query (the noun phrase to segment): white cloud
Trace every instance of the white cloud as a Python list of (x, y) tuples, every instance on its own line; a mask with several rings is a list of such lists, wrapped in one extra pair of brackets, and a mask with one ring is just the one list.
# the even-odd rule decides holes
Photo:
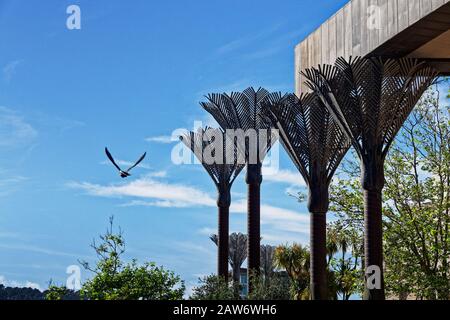
[(165, 144), (169, 144), (180, 140), (176, 137), (163, 135), (161, 136), (149, 137), (144, 140), (148, 142), (153, 142)]
[(14, 280), (8, 280), (2, 275), (0, 275), (0, 284), (4, 285), (6, 287), (10, 287), (29, 288), (36, 289), (41, 291), (41, 288), (39, 284), (33, 282), (27, 281), (24, 283), (19, 282)]
[[(132, 197), (131, 201), (122, 204), (122, 206), (146, 206), (180, 208), (193, 207), (197, 206), (216, 207), (216, 199), (209, 194), (194, 187), (180, 184), (174, 184), (158, 181), (150, 177), (144, 177), (134, 181), (122, 184), (101, 185), (84, 182), (72, 182), (68, 184), (69, 187), (80, 189), (93, 196), (121, 198), (126, 197)], [(286, 232), (305, 234), (309, 234), (309, 214), (300, 213), (295, 211), (267, 204), (261, 203), (261, 224), (271, 230), (276, 230)], [(247, 203), (245, 198), (235, 200), (231, 203), (230, 212), (235, 213), (247, 213)], [(200, 232), (204, 234), (209, 234), (211, 230), (204, 228)]]
[(80, 183), (76, 182), (72, 182), (68, 184), (71, 187), (84, 190), (90, 195), (106, 197), (131, 197), (143, 199), (150, 199), (155, 200), (150, 202), (139, 202), (129, 203), (132, 205), (152, 205), (169, 207), (206, 206), (215, 206), (216, 202), (210, 195), (200, 190), (193, 187), (180, 184), (171, 184), (154, 180), (148, 176), (128, 183), (111, 185), (106, 186), (84, 182)]
[(199, 234), (208, 236), (212, 234), (216, 234), (217, 233), (217, 229), (206, 227), (204, 227), (199, 230), (198, 231)]
[(262, 243), (266, 244), (275, 245), (275, 246), (288, 243), (292, 244), (293, 243), (298, 243), (304, 245), (309, 245), (309, 238), (307, 234), (286, 233), (286, 232), (281, 233), (279, 232), (270, 232), (266, 233), (262, 233), (261, 238), (262, 236)]
[[(300, 213), (287, 209), (265, 204), (261, 204), (260, 211), (261, 209), (261, 224), (279, 230), (290, 232), (308, 234), (309, 232), (309, 214)], [(230, 212), (237, 213), (247, 213), (247, 204), (246, 199), (236, 201), (232, 202), (230, 209)]]
[(278, 170), (273, 172), (267, 171), (265, 171), (265, 167), (263, 167), (263, 177), (264, 181), (283, 183), (292, 185), (297, 186), (306, 186), (305, 182), (303, 178), (300, 174), (301, 173), (289, 170), (278, 169), (280, 170)]
[(0, 106), (0, 147), (13, 146), (21, 145), (32, 141), (37, 135), (37, 131), (28, 123), (24, 119), (24, 118), (12, 110), (8, 108)]

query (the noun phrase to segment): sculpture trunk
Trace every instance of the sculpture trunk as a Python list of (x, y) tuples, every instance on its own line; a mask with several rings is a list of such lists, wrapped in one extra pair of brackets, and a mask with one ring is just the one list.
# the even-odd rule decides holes
[[(369, 161), (363, 161), (362, 168), (362, 183), (364, 195), (364, 212), (365, 234), (364, 248), (366, 277), (366, 282), (364, 298), (367, 300), (385, 300), (383, 266), (383, 239), (382, 216), (382, 191), (384, 184), (383, 158), (379, 157), (375, 157)], [(379, 268), (373, 269), (375, 267)]]
[(228, 266), (229, 244), (229, 206), (219, 206), (218, 209), (218, 275), (228, 282)]
[(246, 183), (248, 184), (248, 251), (247, 255), (248, 263), (248, 287), (250, 293), (252, 289), (252, 276), (259, 274), (260, 268), (260, 185), (262, 181), (261, 164), (249, 164), (247, 167)]
[(235, 283), (239, 284), (240, 282), (240, 266), (235, 265), (234, 267), (233, 265), (233, 279), (234, 283)]
[(229, 246), (229, 209), (231, 202), (231, 198), (230, 187), (227, 185), (219, 185), (218, 188), (218, 197), (217, 201), (218, 209), (218, 244), (217, 242), (218, 250), (218, 276), (223, 278), (226, 281), (228, 281), (228, 268)]
[(311, 249), (310, 266), (310, 280), (311, 300), (327, 300), (327, 287), (326, 264), (326, 213), (310, 213), (311, 217), (310, 232), (310, 245)]
[(312, 300), (325, 300), (328, 298), (327, 281), (326, 256), (327, 252), (326, 247), (326, 214), (329, 205), (328, 184), (324, 183), (314, 187), (311, 187), (309, 191), (308, 206), (310, 213), (310, 248), (311, 252), (310, 259), (310, 294)]

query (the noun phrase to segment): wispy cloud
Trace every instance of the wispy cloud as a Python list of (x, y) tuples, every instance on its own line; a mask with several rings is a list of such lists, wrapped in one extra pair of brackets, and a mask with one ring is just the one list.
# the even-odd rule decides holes
[[(149, 177), (145, 177), (128, 183), (117, 185), (107, 185), (107, 186), (85, 182), (72, 182), (67, 185), (70, 187), (80, 189), (91, 195), (106, 197), (129, 197), (138, 198), (127, 204), (130, 205), (149, 205), (169, 207), (207, 206), (214, 206), (216, 202), (210, 195), (194, 187), (178, 184), (172, 184), (155, 180)], [(144, 198), (152, 201), (142, 201)]]
[[(18, 176), (13, 176), (0, 178), (0, 197), (9, 195), (17, 190), (18, 187), (24, 182), (28, 180), (28, 178), (27, 177), (16, 175)], [(1, 174), (5, 174), (3, 171)]]
[(252, 44), (259, 40), (268, 36), (272, 34), (281, 28), (281, 24), (276, 24), (256, 33), (249, 34), (236, 39), (224, 44), (217, 49), (217, 54), (226, 54), (244, 47)]
[(162, 136), (149, 137), (145, 139), (145, 141), (150, 142), (160, 143), (165, 144), (169, 144), (174, 142), (179, 141), (176, 137), (174, 137), (166, 135), (160, 135)]
[(209, 235), (217, 233), (217, 229), (206, 227), (204, 227), (198, 230), (198, 232), (199, 234), (209, 236)]
[(38, 133), (29, 123), (25, 121), (24, 117), (12, 110), (8, 108), (0, 106), (0, 147), (12, 146), (16, 146), (31, 142), (35, 139)]
[(32, 115), (35, 122), (43, 126), (56, 129), (61, 133), (77, 128), (83, 127), (87, 126), (85, 122), (78, 120), (70, 119), (56, 115), (52, 114), (47, 114), (39, 111), (35, 111)]
[(263, 168), (263, 176), (265, 181), (275, 182), (280, 183), (289, 184), (295, 186), (306, 186), (305, 182), (303, 178), (298, 172), (294, 171), (281, 169), (273, 172), (269, 171), (264, 172), (265, 168), (264, 166)]
[(229, 42), (219, 47), (216, 52), (217, 55), (224, 55), (239, 52), (241, 58), (245, 60), (251, 60), (267, 58), (273, 56), (288, 47), (293, 48), (308, 31), (307, 25), (299, 29), (287, 31), (282, 28), (284, 24), (280, 23), (272, 26), (259, 32), (246, 35)]
[(76, 258), (76, 259), (81, 258), (88, 258), (86, 257), (88, 256), (71, 253), (54, 250), (36, 246), (32, 245), (22, 244), (0, 244), (0, 248), (10, 250), (31, 252), (53, 256), (60, 256)]
[(19, 65), (24, 61), (20, 60), (13, 60), (5, 65), (3, 68), (3, 78), (5, 82), (9, 83), (12, 79), (16, 72)]
[[(261, 204), (261, 223), (269, 226), (275, 229), (289, 232), (302, 233), (309, 234), (309, 214), (301, 213), (271, 205), (265, 204)], [(232, 203), (230, 208), (230, 212), (237, 213), (247, 213), (247, 203), (245, 199), (241, 199)]]
[[(122, 184), (102, 185), (85, 182), (72, 182), (68, 184), (69, 187), (82, 190), (88, 194), (94, 196), (118, 198), (132, 198), (131, 201), (126, 202), (120, 206), (145, 206), (178, 208), (195, 207), (199, 206), (210, 207), (216, 207), (216, 201), (214, 196), (194, 187), (181, 184), (175, 184), (159, 181), (149, 177), (144, 177), (134, 181)], [(261, 223), (270, 228), (280, 231), (307, 234), (309, 231), (309, 215), (291, 210), (263, 203), (261, 206)], [(245, 198), (232, 201), (230, 212), (235, 213), (247, 213), (247, 203)], [(203, 232), (209, 232), (210, 230), (204, 229)]]
[(29, 288), (41, 290), (41, 288), (39, 284), (29, 281), (21, 282), (13, 280), (8, 280), (5, 276), (1, 275), (0, 276), (0, 284), (4, 285), (6, 287), (12, 287), (17, 288), (15, 287), (24, 288)]

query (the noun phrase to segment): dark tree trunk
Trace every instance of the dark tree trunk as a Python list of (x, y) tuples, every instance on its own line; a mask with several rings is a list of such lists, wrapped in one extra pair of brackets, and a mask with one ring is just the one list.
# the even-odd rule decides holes
[(310, 232), (310, 247), (311, 251), (310, 262), (310, 280), (311, 300), (324, 300), (328, 299), (327, 290), (326, 254), (326, 213), (310, 213), (311, 217)]
[(251, 292), (252, 288), (252, 276), (258, 275), (260, 271), (260, 185), (262, 181), (261, 168), (261, 164), (249, 164), (247, 167), (246, 183), (248, 184), (248, 251), (247, 255), (248, 263), (248, 291)]
[(310, 294), (312, 300), (324, 300), (328, 299), (326, 259), (326, 214), (329, 205), (328, 186), (327, 182), (311, 188), (310, 187), (308, 201), (308, 208), (310, 212), (310, 248), (311, 252), (310, 259)]
[(226, 186), (219, 188), (218, 193), (218, 198), (217, 202), (218, 206), (218, 268), (218, 275), (228, 282), (228, 268), (229, 246), (229, 209), (231, 201), (230, 189)]
[(229, 245), (229, 206), (225, 206), (223, 207), (218, 207), (218, 275), (228, 282), (228, 267)]
[[(367, 300), (385, 300), (383, 267), (383, 239), (382, 216), (382, 191), (384, 184), (383, 160), (375, 157), (374, 160), (363, 163), (362, 170), (362, 184), (364, 191), (364, 211), (365, 231), (364, 252), (366, 276), (366, 281), (364, 298)], [(367, 280), (372, 274), (367, 272), (369, 268), (374, 266), (378, 266), (380, 272), (379, 277), (380, 284), (379, 288), (369, 288)]]
[(233, 269), (233, 281), (236, 283), (240, 284), (240, 266), (238, 267), (239, 266), (234, 266)]

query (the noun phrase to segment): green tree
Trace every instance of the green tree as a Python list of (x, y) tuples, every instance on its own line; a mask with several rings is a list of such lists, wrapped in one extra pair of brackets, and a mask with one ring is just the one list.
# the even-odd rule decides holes
[(275, 250), (274, 258), (276, 268), (285, 269), (291, 281), (291, 294), (294, 300), (305, 300), (309, 299), (309, 283), (310, 275), (309, 277), (310, 254), (308, 248), (295, 243), (291, 246), (287, 245), (278, 246)]
[(48, 288), (45, 292), (45, 299), (48, 300), (64, 300), (66, 296), (67, 296), (72, 293), (73, 293), (73, 291), (64, 286), (58, 286), (51, 283), (50, 284)]
[(362, 293), (362, 283), (363, 275), (361, 267), (362, 263), (363, 247), (362, 234), (357, 229), (351, 228), (343, 228), (341, 219), (330, 223), (327, 230), (328, 266), (329, 274), (333, 275), (329, 280), (329, 285), (332, 290), (329, 291), (335, 293), (336, 300), (338, 295), (344, 300), (349, 300), (353, 294)]
[(218, 276), (214, 275), (210, 275), (201, 279), (199, 279), (200, 285), (194, 288), (191, 296), (190, 297), (191, 300), (232, 300), (236, 299), (235, 293), (235, 289), (233, 287), (233, 283), (239, 287), (239, 284), (232, 282), (227, 282), (222, 278)]
[(122, 232), (114, 233), (113, 226), (113, 218), (110, 218), (110, 223), (109, 227), (104, 235), (100, 235), (101, 242), (97, 246), (95, 239), (91, 247), (95, 250), (98, 260), (93, 268), (85, 261), (80, 262), (84, 268), (94, 273), (93, 277), (82, 285), (80, 292), (82, 298), (94, 300), (126, 300), (130, 299), (157, 300), (171, 300), (182, 299), (185, 290), (185, 286), (183, 281), (171, 271), (166, 270), (162, 267), (158, 267), (153, 263), (145, 263), (139, 266), (135, 259), (130, 263), (126, 263), (121, 259), (125, 249), (125, 244)]
[(254, 281), (254, 285), (253, 289), (248, 296), (248, 300), (290, 300), (291, 298), (290, 289), (291, 291), (291, 281), (289, 277), (285, 273), (281, 272), (273, 272), (270, 276), (258, 275), (253, 277)]

